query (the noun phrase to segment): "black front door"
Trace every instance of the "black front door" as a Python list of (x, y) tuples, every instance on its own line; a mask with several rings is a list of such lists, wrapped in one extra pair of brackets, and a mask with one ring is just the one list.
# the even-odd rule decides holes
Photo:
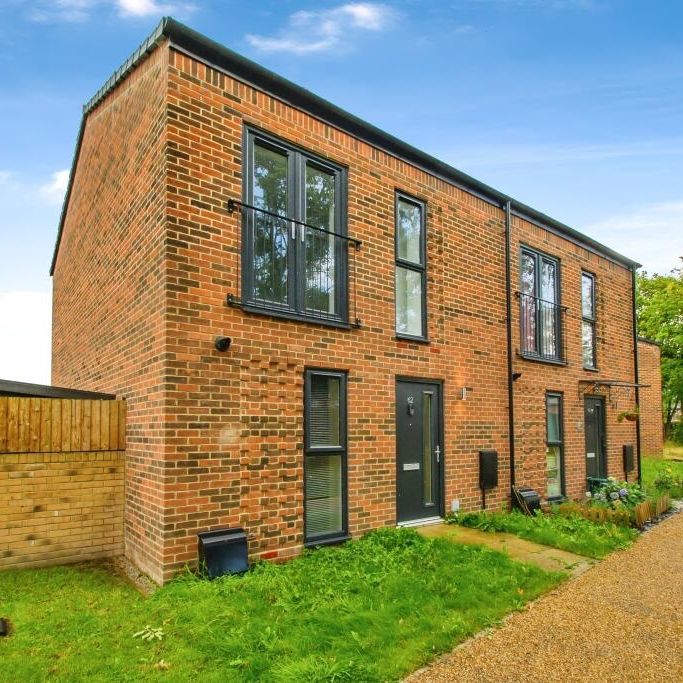
[(605, 420), (604, 399), (597, 397), (585, 397), (585, 436), (586, 476), (605, 478), (607, 474), (605, 447)]
[(441, 468), (442, 464), (441, 425), (441, 385), (437, 383), (407, 380), (398, 380), (396, 393), (397, 467), (397, 522), (407, 522), (441, 515)]

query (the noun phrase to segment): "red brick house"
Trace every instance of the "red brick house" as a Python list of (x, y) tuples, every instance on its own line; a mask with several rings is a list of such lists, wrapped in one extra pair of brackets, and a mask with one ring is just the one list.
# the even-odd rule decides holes
[(633, 298), (635, 262), (378, 129), (173, 20), (166, 19), (85, 107), (53, 262), (53, 382), (116, 394), (128, 403), (125, 542), (127, 556), (160, 583), (197, 558), (197, 532), (221, 526), (242, 526), (248, 531), (251, 557), (285, 558), (310, 545), (335, 542), (379, 526), (439, 519), (451, 509), (480, 507), (479, 450), (498, 452), (498, 486), (486, 492), (486, 506), (497, 507), (510, 500), (511, 484), (532, 486), (546, 499), (585, 496), (588, 476), (624, 476), (622, 446), (637, 444), (637, 424), (615, 420), (637, 401)]

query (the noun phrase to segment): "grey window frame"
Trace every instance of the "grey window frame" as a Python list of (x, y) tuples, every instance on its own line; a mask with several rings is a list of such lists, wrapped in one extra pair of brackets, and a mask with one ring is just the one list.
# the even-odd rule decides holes
[[(304, 545), (311, 546), (326, 545), (345, 541), (349, 538), (348, 527), (348, 452), (347, 397), (348, 371), (316, 368), (304, 368), (304, 494), (303, 500), (304, 506)], [(333, 533), (309, 535), (306, 530), (306, 465), (309, 458), (318, 455), (341, 455), (341, 465), (342, 531)], [(340, 446), (310, 446), (310, 412), (311, 380), (313, 376), (321, 376), (338, 378), (340, 382), (339, 435)]]
[[(305, 305), (305, 265), (302, 242), (298, 237), (301, 226), (296, 229), (293, 252), (288, 257), (293, 289), (288, 294), (288, 303), (282, 305), (272, 302), (264, 302), (254, 298), (254, 279), (253, 254), (254, 246), (251, 242), (249, 226), (254, 219), (255, 210), (243, 212), (241, 249), (242, 268), (241, 285), (243, 296), (242, 308), (249, 312), (339, 327), (349, 327), (349, 290), (348, 254), (341, 244), (344, 240), (335, 240), (335, 257), (339, 265), (335, 270), (335, 314), (321, 314), (308, 311)], [(257, 143), (287, 156), (288, 203), (286, 220), (306, 223), (306, 167), (308, 163), (335, 176), (335, 234), (347, 237), (347, 206), (348, 172), (346, 167), (321, 157), (301, 147), (250, 126), (244, 129), (243, 150), (243, 184), (242, 201), (248, 205), (253, 205), (253, 193), (254, 149)]]
[[(398, 301), (396, 289), (396, 281), (394, 276), (394, 300), (395, 304), (394, 319), (394, 327), (396, 338), (420, 342), (428, 342), (427, 299), (427, 232), (426, 213), (427, 207), (426, 202), (399, 190), (395, 190), (394, 225), (395, 271), (400, 267), (421, 274), (422, 294), (421, 301), (422, 335), (412, 335), (400, 332), (396, 328), (396, 314), (398, 310)], [(399, 204), (400, 200), (420, 208), (421, 225), (420, 248), (420, 265), (399, 257)]]
[(534, 286), (536, 293), (534, 297), (537, 301), (545, 301), (540, 297), (542, 264), (545, 261), (554, 265), (555, 269), (555, 282), (556, 302), (551, 302), (555, 307), (556, 315), (555, 322), (556, 350), (554, 356), (544, 355), (542, 351), (541, 336), (541, 318), (537, 305), (534, 312), (535, 320), (535, 348), (532, 352), (523, 348), (525, 343), (522, 318), (523, 314), (523, 300), (520, 295), (520, 354), (523, 358), (553, 364), (566, 365), (566, 360), (564, 350), (562, 292), (561, 264), (560, 259), (523, 244), (520, 249), (519, 262), (519, 286), (520, 294), (523, 294), (522, 272), (522, 260), (525, 255), (533, 257), (535, 261), (534, 270)]
[[(560, 391), (550, 390), (545, 392), (545, 442), (546, 446), (559, 446), (560, 458), (559, 469), (561, 488), (561, 495), (556, 497), (548, 498), (548, 500), (560, 500), (566, 497), (565, 464), (565, 446), (564, 441), (565, 437), (564, 424), (564, 394)], [(548, 403), (548, 398), (555, 398), (559, 399), (559, 441), (550, 441), (548, 438), (548, 418), (549, 414)]]
[[(597, 339), (596, 335), (597, 327), (596, 292), (596, 283), (597, 279), (594, 273), (588, 271), (582, 270), (581, 275), (581, 318), (582, 328), (584, 323), (590, 324), (593, 330), (592, 337), (593, 365), (586, 365), (583, 356), (583, 328), (581, 331), (581, 355), (583, 368), (587, 370), (598, 370), (597, 343)], [(591, 302), (592, 317), (585, 316), (583, 309), (583, 280), (584, 276), (588, 278), (592, 281), (591, 294), (592, 301)]]

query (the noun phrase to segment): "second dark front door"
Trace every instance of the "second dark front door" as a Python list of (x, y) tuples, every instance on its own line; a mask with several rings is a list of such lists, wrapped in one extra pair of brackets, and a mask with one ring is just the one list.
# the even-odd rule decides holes
[(440, 439), (441, 429), (441, 384), (408, 380), (398, 380), (396, 393), (397, 467), (397, 522), (409, 522), (441, 515), (441, 486), (442, 448)]
[(585, 438), (586, 476), (605, 478), (607, 474), (605, 451), (604, 400), (598, 397), (585, 397)]

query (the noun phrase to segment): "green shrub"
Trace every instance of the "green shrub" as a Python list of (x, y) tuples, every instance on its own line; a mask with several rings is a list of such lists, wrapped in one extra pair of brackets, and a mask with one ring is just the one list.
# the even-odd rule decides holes
[(667, 493), (673, 498), (683, 498), (683, 462), (668, 461), (657, 458), (646, 458), (642, 459), (642, 467), (643, 483), (647, 491), (655, 495)]
[(610, 477), (606, 483), (592, 493), (589, 492), (586, 494), (589, 499), (591, 504), (596, 504), (616, 508), (625, 507), (632, 509), (638, 504), (644, 501), (648, 497), (638, 483), (630, 483)]

